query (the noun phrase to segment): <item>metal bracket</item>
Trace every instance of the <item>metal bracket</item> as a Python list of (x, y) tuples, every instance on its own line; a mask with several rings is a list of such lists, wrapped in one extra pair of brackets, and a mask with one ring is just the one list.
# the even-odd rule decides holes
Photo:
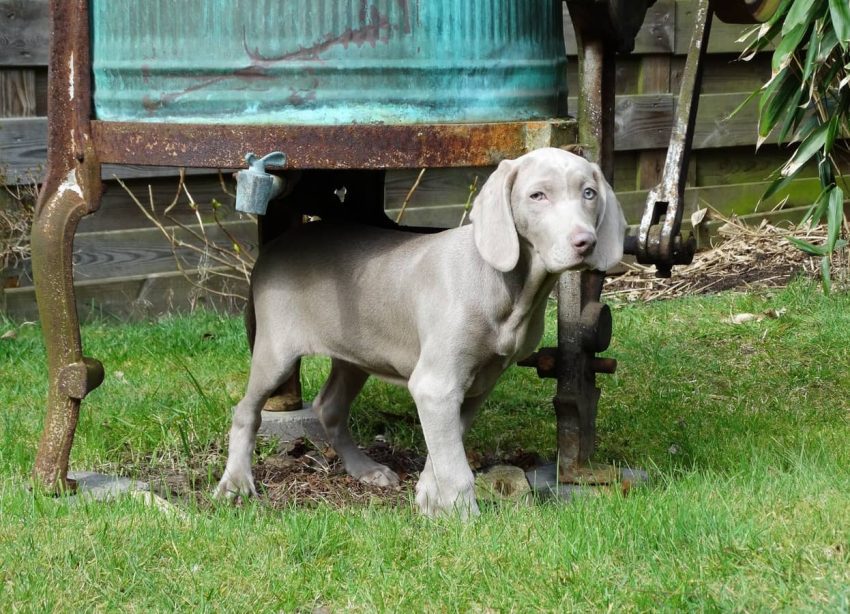
[(104, 369), (102, 363), (95, 359), (88, 357), (83, 357), (81, 361), (67, 365), (59, 369), (58, 378), (58, 388), (61, 393), (72, 399), (82, 400), (103, 382), (104, 376)]

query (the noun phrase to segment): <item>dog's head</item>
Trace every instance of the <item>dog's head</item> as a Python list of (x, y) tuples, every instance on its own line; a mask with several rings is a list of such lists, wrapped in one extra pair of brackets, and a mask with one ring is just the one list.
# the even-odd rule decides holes
[(625, 222), (620, 205), (598, 166), (574, 154), (556, 148), (542, 148), (524, 155), (515, 160), (503, 161), (485, 183), (475, 200), (471, 214), (475, 243), (483, 258), (498, 271), (506, 272), (516, 268), (520, 252), (520, 241), (526, 241), (540, 257), (547, 271), (554, 273), (584, 269), (606, 270), (622, 259)]

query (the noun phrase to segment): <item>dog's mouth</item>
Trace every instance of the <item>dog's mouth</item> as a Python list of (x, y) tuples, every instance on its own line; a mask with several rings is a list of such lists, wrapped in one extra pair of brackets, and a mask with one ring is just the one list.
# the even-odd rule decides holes
[(573, 257), (561, 258), (556, 258), (552, 261), (545, 264), (550, 273), (559, 274), (569, 271), (580, 271), (589, 268), (585, 258), (575, 255)]

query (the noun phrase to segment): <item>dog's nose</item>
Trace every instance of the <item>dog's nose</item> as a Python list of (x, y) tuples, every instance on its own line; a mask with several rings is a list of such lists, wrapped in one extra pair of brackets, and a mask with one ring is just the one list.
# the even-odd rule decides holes
[(571, 241), (574, 248), (579, 255), (584, 256), (591, 252), (594, 248), (596, 244), (596, 237), (593, 233), (585, 231), (581, 231), (573, 234)]

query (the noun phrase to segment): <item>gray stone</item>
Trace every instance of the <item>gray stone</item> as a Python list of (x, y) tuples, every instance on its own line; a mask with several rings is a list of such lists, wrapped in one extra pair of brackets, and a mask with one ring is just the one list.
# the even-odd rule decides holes
[(476, 498), (497, 501), (521, 501), (525, 502), (530, 499), (531, 489), (525, 473), (521, 468), (508, 465), (497, 465), (476, 476), (475, 484)]
[(76, 481), (77, 485), (76, 498), (102, 501), (114, 498), (119, 495), (133, 491), (148, 491), (149, 487), (147, 483), (124, 477), (101, 474), (93, 472), (76, 471), (68, 473), (68, 477)]
[(281, 412), (269, 412), (265, 411), (261, 412), (262, 420), (261, 425), (258, 431), (258, 435), (269, 439), (275, 439), (283, 445), (300, 438), (304, 438), (310, 441), (315, 447), (322, 449), (328, 446), (327, 437), (319, 420), (312, 408), (308, 405), (304, 409)]
[(108, 502), (122, 496), (127, 496), (141, 501), (147, 505), (168, 514), (185, 517), (185, 513), (174, 505), (151, 491), (147, 483), (120, 476), (112, 476), (92, 472), (79, 471), (68, 473), (68, 477), (76, 481), (77, 485), (76, 494), (66, 500), (73, 506), (85, 501), (93, 501)]
[(619, 468), (619, 479), (617, 484), (599, 485), (560, 484), (557, 479), (557, 466), (554, 462), (530, 470), (526, 474), (532, 490), (537, 496), (544, 498), (558, 498), (565, 501), (569, 501), (578, 496), (593, 496), (613, 487), (621, 488), (624, 493), (634, 487), (647, 482), (650, 476), (644, 471), (639, 469)]

